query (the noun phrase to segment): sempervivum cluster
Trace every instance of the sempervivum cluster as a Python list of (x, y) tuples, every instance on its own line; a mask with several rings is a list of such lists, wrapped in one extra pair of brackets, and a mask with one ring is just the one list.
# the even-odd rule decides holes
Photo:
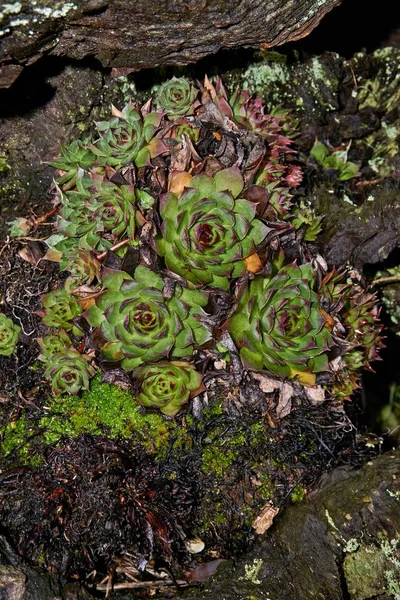
[[(44, 295), (41, 315), (50, 335), (40, 340), (41, 356), (55, 393), (73, 393), (86, 388), (95, 370), (122, 369), (141, 405), (174, 417), (188, 400), (203, 390), (202, 375), (196, 370), (194, 358), (218, 357), (217, 340), (223, 329), (234, 341), (244, 369), (265, 370), (273, 377), (295, 379), (303, 385), (325, 384), (339, 398), (346, 398), (357, 385), (357, 368), (369, 366), (382, 342), (375, 299), (358, 286), (349, 286), (338, 273), (327, 273), (312, 244), (321, 229), (321, 217), (316, 217), (306, 201), (296, 202), (294, 190), (301, 182), (301, 167), (286, 159), (295, 152), (283, 124), (286, 112), (268, 114), (262, 102), (245, 91), (236, 91), (231, 98), (218, 77), (214, 85), (206, 78), (203, 85), (175, 77), (158, 88), (153, 108), (151, 99), (143, 107), (130, 103), (121, 111), (113, 108), (111, 119), (96, 123), (97, 138), (74, 142), (61, 150), (63, 155), (52, 164), (62, 171), (57, 187), (58, 216), (46, 258), (57, 261), (69, 275), (63, 288)], [(224, 311), (218, 308), (218, 298), (224, 298)]]

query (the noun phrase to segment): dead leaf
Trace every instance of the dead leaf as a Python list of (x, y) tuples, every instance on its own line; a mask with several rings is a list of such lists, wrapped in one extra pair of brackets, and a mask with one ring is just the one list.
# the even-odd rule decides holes
[(291, 412), (292, 406), (291, 398), (294, 392), (293, 387), (288, 383), (283, 383), (280, 390), (278, 404), (276, 408), (276, 416), (279, 420), (284, 418)]
[(95, 304), (95, 298), (94, 296), (90, 296), (88, 297), (84, 297), (79, 299), (79, 304), (82, 306), (83, 310), (87, 310), (92, 306)]
[(247, 257), (245, 260), (247, 270), (251, 272), (252, 273), (256, 273), (261, 270), (262, 266), (262, 264), (259, 256), (255, 251), (254, 253)]
[(252, 526), (256, 533), (261, 535), (265, 533), (271, 526), (276, 515), (278, 514), (279, 510), (278, 508), (274, 507), (270, 504), (267, 504), (262, 510), (260, 514), (256, 517), (252, 524)]
[(174, 172), (170, 178), (168, 187), (169, 191), (180, 197), (183, 192), (185, 187), (188, 187), (192, 178), (191, 174), (185, 171), (180, 172)]
[(260, 389), (265, 393), (271, 393), (278, 389), (280, 389), (282, 385), (282, 382), (278, 381), (260, 373), (253, 373), (253, 377), (258, 381), (260, 385)]
[(122, 118), (122, 112), (113, 105), (112, 104), (111, 109), (112, 116), (120, 118)]
[(335, 324), (335, 319), (324, 310), (320, 308), (320, 312), (324, 318), (325, 320), (325, 327), (331, 332)]
[(209, 562), (199, 564), (199, 565), (187, 572), (187, 576), (189, 580), (205, 583), (211, 576), (215, 575), (215, 574), (220, 564), (226, 560), (224, 559), (217, 559)]
[(297, 369), (290, 369), (290, 378), (295, 378), (296, 376), (298, 381), (301, 385), (306, 386), (314, 387), (316, 383), (316, 378), (315, 374), (296, 370)]
[(186, 545), (187, 549), (190, 554), (195, 554), (199, 553), (203, 551), (205, 547), (205, 542), (198, 537), (190, 539), (186, 540)]
[(321, 387), (323, 386), (316, 386), (314, 387), (309, 387), (305, 390), (307, 395), (311, 401), (313, 405), (319, 404), (325, 400), (325, 390)]
[(59, 251), (53, 249), (49, 249), (46, 253), (43, 258), (43, 260), (47, 260), (53, 262), (60, 262), (61, 259), (63, 254)]
[(38, 242), (29, 241), (26, 246), (19, 250), (18, 255), (24, 260), (35, 266), (37, 266), (39, 262), (43, 257), (43, 250)]

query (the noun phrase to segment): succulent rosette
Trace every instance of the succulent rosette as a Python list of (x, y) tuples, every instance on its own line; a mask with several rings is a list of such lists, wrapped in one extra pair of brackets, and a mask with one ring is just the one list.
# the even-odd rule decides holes
[(298, 206), (294, 208), (293, 213), (291, 216), (290, 221), (296, 231), (301, 228), (303, 234), (302, 239), (310, 242), (315, 241), (322, 230), (321, 223), (323, 219), (323, 216), (316, 216), (315, 212), (312, 207), (302, 200), (301, 200)]
[(73, 349), (68, 349), (51, 355), (45, 371), (45, 376), (50, 381), (54, 395), (60, 395), (66, 393), (73, 395), (83, 390), (89, 390), (89, 382), (95, 373), (95, 369), (91, 366), (89, 357), (81, 354)]
[(194, 290), (189, 290), (176, 283), (173, 292), (164, 296), (164, 283), (161, 277), (146, 267), (139, 265), (136, 269), (133, 278), (123, 271), (104, 269), (103, 278), (104, 291), (96, 300), (95, 304), (83, 314), (91, 326), (98, 328), (99, 335), (106, 341), (101, 348), (101, 356), (108, 362), (120, 362), (123, 369), (129, 371), (146, 362), (159, 360), (170, 356), (176, 358), (191, 356), (194, 348), (203, 344), (211, 337), (205, 326), (198, 320), (205, 316), (203, 308), (207, 303), (207, 294)]
[(125, 236), (133, 239), (136, 227), (135, 190), (133, 186), (123, 186), (119, 187), (111, 183), (104, 182), (99, 188), (97, 193), (92, 198), (89, 207), (91, 209), (89, 220), (95, 224), (95, 230), (98, 235), (104, 232), (100, 244), (104, 246), (110, 246), (118, 240)]
[(43, 295), (42, 300), (43, 310), (38, 312), (45, 324), (52, 327), (63, 328), (67, 331), (71, 331), (75, 335), (82, 335), (82, 332), (74, 325), (73, 320), (82, 313), (82, 308), (79, 302), (68, 292), (64, 289), (58, 289)]
[(58, 242), (64, 238), (80, 238), (77, 244), (89, 249), (95, 248), (100, 238), (96, 232), (96, 223), (90, 216), (93, 210), (93, 197), (96, 192), (93, 182), (90, 177), (86, 176), (84, 172), (80, 170), (76, 179), (76, 189), (61, 193), (60, 200), (62, 206), (57, 219), (57, 227), (58, 237), (52, 236), (47, 242), (50, 246), (54, 239)]
[(21, 331), (21, 327), (16, 324), (9, 318), (5, 314), (0, 313), (0, 355), (6, 356), (10, 356), (14, 351), (18, 340), (19, 332)]
[(344, 340), (345, 355), (341, 359), (347, 370), (356, 371), (362, 367), (371, 370), (370, 362), (378, 359), (379, 350), (383, 345), (382, 330), (383, 326), (379, 319), (380, 311), (376, 296), (362, 289), (356, 281), (351, 281), (352, 272), (339, 272), (334, 270), (326, 274), (321, 284), (319, 292), (330, 302), (340, 322), (340, 329), (338, 333)]
[(59, 329), (56, 334), (51, 334), (46, 336), (42, 338), (38, 338), (37, 341), (40, 347), (41, 352), (38, 358), (43, 361), (47, 361), (53, 354), (59, 353), (71, 348), (71, 341), (68, 335), (65, 330)]
[(58, 183), (65, 190), (72, 188), (76, 185), (77, 177), (80, 170), (89, 170), (95, 162), (95, 155), (88, 149), (87, 145), (90, 141), (84, 142), (76, 140), (67, 145), (61, 146), (61, 156), (54, 160), (50, 163), (52, 166), (65, 172), (63, 176), (58, 179)]
[(133, 372), (134, 377), (138, 380), (139, 386), (137, 397), (137, 401), (144, 407), (159, 409), (162, 413), (172, 417), (176, 415), (184, 404), (192, 397), (202, 391), (202, 377), (191, 364), (183, 361), (161, 361), (161, 362), (137, 368)]
[(256, 247), (264, 240), (269, 230), (256, 216), (256, 204), (238, 197), (242, 191), (244, 183), (239, 169), (233, 167), (218, 172), (213, 178), (206, 175), (197, 175), (188, 181), (188, 186), (179, 197), (170, 191), (162, 197), (160, 203), (160, 211), (162, 219), (161, 232), (157, 239), (157, 252), (164, 257), (167, 267), (193, 284), (199, 286), (208, 285), (227, 290), (232, 279), (243, 276), (246, 272), (246, 258), (255, 252)]
[(77, 189), (61, 195), (62, 207), (58, 216), (57, 229), (58, 233), (47, 240), (48, 245), (64, 253), (60, 241), (70, 238), (75, 238), (74, 245), (89, 250), (95, 249), (104, 250), (110, 247), (125, 237), (134, 238), (136, 227), (136, 211), (135, 204), (137, 194), (141, 200), (145, 195), (144, 201), (151, 198), (146, 192), (137, 190), (132, 186), (125, 185), (119, 186), (104, 180), (102, 176), (94, 175), (88, 177), (81, 171), (77, 178)]
[(149, 112), (147, 104), (141, 109), (129, 102), (121, 111), (113, 108), (114, 117), (110, 120), (96, 123), (97, 130), (100, 135), (99, 139), (89, 145), (89, 149), (96, 157), (97, 162), (102, 165), (107, 165), (117, 169), (134, 162), (137, 167), (142, 167), (150, 164), (150, 158), (154, 158), (167, 150), (161, 139), (155, 136), (163, 117), (163, 113), (157, 112)]
[(159, 106), (167, 115), (172, 120), (186, 115), (193, 112), (194, 104), (199, 91), (190, 81), (184, 78), (176, 78), (174, 77), (160, 86), (156, 99), (157, 106)]
[(90, 285), (95, 279), (100, 280), (100, 263), (89, 250), (77, 249), (76, 251), (68, 254), (60, 261), (60, 269), (69, 271), (70, 275), (65, 282), (65, 289), (69, 292), (83, 285)]
[(283, 378), (296, 378), (305, 385), (315, 385), (315, 374), (329, 370), (327, 353), (334, 344), (331, 334), (326, 326), (326, 318), (321, 311), (318, 295), (313, 291), (314, 279), (312, 268), (308, 264), (299, 266), (291, 264), (280, 269), (276, 276), (266, 277), (257, 276), (254, 280), (243, 285), (239, 295), (237, 310), (227, 322), (226, 327), (240, 350), (241, 360), (246, 368), (259, 370), (265, 368), (273, 374)]

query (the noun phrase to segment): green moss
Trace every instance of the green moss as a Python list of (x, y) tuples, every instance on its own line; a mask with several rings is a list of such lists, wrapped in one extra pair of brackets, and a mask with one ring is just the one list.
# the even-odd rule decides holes
[(228, 470), (233, 466), (235, 461), (237, 458), (237, 452), (230, 449), (223, 450), (212, 443), (203, 449), (202, 462), (202, 470), (206, 473), (214, 476), (219, 479), (223, 478), (227, 473)]
[(304, 500), (305, 495), (305, 491), (303, 487), (299, 484), (297, 485), (296, 485), (291, 494), (291, 501), (294, 503), (300, 502)]
[(10, 422), (0, 429), (1, 450), (4, 457), (14, 452), (18, 455), (18, 459), (25, 463), (27, 458), (31, 457), (31, 440), (40, 441), (47, 445), (56, 443), (65, 435), (75, 437), (81, 434), (101, 435), (106, 434), (112, 439), (121, 438), (130, 439), (133, 445), (142, 445), (149, 453), (154, 454), (159, 458), (164, 458), (167, 452), (187, 453), (194, 443), (179, 420), (169, 420), (160, 414), (145, 411), (138, 405), (130, 392), (108, 383), (101, 383), (100, 378), (96, 377), (92, 381), (90, 391), (84, 393), (80, 396), (65, 396), (49, 399), (44, 408), (45, 414), (35, 421), (27, 419), (26, 415), (22, 415), (18, 420)]
[(33, 422), (28, 420), (25, 413), (21, 413), (18, 419), (10, 421), (0, 428), (0, 448), (2, 457), (7, 457), (14, 453), (18, 455), (20, 461), (24, 464), (33, 466), (40, 464), (41, 460), (39, 456), (31, 450), (31, 442), (36, 433), (36, 429)]
[(55, 398), (50, 401), (47, 409), (49, 414), (40, 420), (40, 426), (44, 428), (44, 439), (47, 444), (55, 443), (64, 435), (76, 436), (83, 433), (95, 435), (106, 433), (111, 439), (120, 437), (129, 439), (134, 443), (143, 445), (150, 453), (154, 453), (159, 457), (164, 456), (170, 445), (170, 436), (174, 437), (178, 447), (182, 448), (188, 439), (184, 430), (178, 426), (177, 421), (169, 421), (161, 415), (143, 411), (129, 391), (123, 390), (117, 386), (100, 382), (100, 378), (96, 377), (91, 384), (90, 391), (78, 396)]

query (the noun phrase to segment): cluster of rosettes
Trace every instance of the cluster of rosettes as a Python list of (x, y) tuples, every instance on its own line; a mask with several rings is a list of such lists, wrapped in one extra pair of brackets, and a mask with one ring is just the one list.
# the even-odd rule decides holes
[(266, 114), (261, 100), (238, 90), (230, 99), (220, 80), (195, 85), (183, 78), (173, 79), (160, 87), (155, 99), (140, 107), (129, 103), (121, 112), (114, 108), (111, 120), (97, 123), (98, 139), (72, 142), (52, 164), (62, 172), (57, 184), (58, 217), (46, 257), (59, 262), (61, 269), (69, 273), (63, 288), (44, 295), (40, 314), (50, 333), (39, 341), (43, 360), (55, 394), (72, 393), (87, 388), (95, 371), (121, 370), (131, 379), (138, 403), (174, 417), (185, 402), (203, 390), (202, 377), (193, 364), (206, 344), (208, 356), (219, 357), (219, 336), (230, 334), (245, 369), (265, 370), (279, 378), (297, 379), (302, 385), (315, 386), (321, 374), (341, 398), (347, 398), (357, 385), (357, 369), (368, 366), (381, 342), (375, 298), (344, 281), (345, 275), (325, 272), (312, 246), (321, 225), (304, 199), (296, 203), (294, 189), (301, 183), (301, 169), (289, 159), (293, 152), (279, 113)]

